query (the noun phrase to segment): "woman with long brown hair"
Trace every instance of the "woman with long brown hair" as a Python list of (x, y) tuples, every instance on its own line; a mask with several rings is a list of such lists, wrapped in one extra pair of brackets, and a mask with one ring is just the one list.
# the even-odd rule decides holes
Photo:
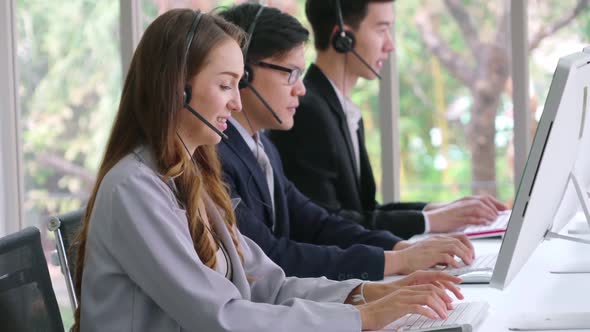
[(337, 282), (323, 278), (311, 279), (286, 278), (282, 270), (268, 259), (256, 244), (239, 234), (230, 198), (222, 181), (215, 147), (232, 113), (241, 109), (238, 81), (243, 74), (244, 65), (240, 48), (244, 38), (241, 30), (217, 17), (188, 10), (172, 10), (157, 18), (147, 29), (134, 55), (125, 83), (119, 108), (77, 242), (76, 291), (81, 303), (76, 314), (75, 331), (178, 331), (182, 330), (219, 331), (358, 331), (362, 328), (377, 328), (409, 312), (419, 312), (433, 318), (444, 317), (451, 300), (444, 290), (449, 289), (460, 297), (458, 289), (450, 283), (459, 279), (438, 274), (418, 273), (396, 283), (363, 285), (360, 280)]

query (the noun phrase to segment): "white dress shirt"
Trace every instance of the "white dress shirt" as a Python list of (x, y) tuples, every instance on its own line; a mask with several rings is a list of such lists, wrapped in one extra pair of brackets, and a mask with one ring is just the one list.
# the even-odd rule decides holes
[(357, 134), (359, 127), (359, 122), (361, 118), (361, 112), (358, 106), (354, 104), (351, 100), (344, 96), (333, 82), (330, 79), (330, 82), (335, 91), (345, 115), (352, 144), (353, 148), (355, 164), (355, 168), (357, 179), (360, 179), (360, 154), (358, 134)]

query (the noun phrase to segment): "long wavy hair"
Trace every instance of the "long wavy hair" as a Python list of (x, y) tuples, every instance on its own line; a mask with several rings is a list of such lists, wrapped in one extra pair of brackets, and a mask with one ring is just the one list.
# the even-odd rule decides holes
[[(76, 296), (81, 299), (82, 279), (86, 245), (90, 219), (98, 190), (104, 177), (114, 165), (140, 145), (145, 145), (151, 149), (163, 180), (173, 179), (177, 187), (176, 198), (186, 209), (188, 225), (196, 253), (204, 264), (211, 268), (215, 267), (217, 245), (204, 233), (206, 229), (198, 213), (198, 203), (206, 192), (222, 213), (233, 240), (243, 261), (235, 229), (236, 221), (226, 185), (222, 181), (220, 164), (215, 146), (199, 146), (193, 154), (196, 167), (176, 134), (179, 123), (179, 112), (183, 107), (183, 93), (185, 84), (201, 71), (210, 52), (224, 41), (234, 40), (243, 47), (245, 35), (241, 29), (219, 17), (203, 13), (190, 49), (186, 57), (187, 35), (196, 15), (194, 11), (186, 9), (176, 9), (167, 12), (155, 19), (146, 30), (135, 52), (126, 78), (118, 111), (92, 193), (88, 203), (82, 226), (73, 247), (77, 252), (75, 279)], [(80, 313), (80, 307), (75, 312), (74, 331), (79, 331)]]

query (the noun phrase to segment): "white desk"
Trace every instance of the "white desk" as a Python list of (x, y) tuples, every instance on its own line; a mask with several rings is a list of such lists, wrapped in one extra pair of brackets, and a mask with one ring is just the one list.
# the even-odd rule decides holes
[[(590, 312), (590, 274), (554, 274), (549, 272), (573, 264), (585, 264), (590, 267), (590, 246), (562, 240), (544, 241), (535, 251), (527, 263), (508, 287), (503, 291), (492, 288), (487, 285), (460, 285), (466, 301), (487, 301), (490, 305), (489, 313), (481, 325), (477, 328), (476, 332), (494, 332), (509, 331), (510, 322), (528, 312), (555, 312), (559, 313), (574, 312)], [(473, 241), (477, 254), (498, 253), (502, 240), (481, 239)]]

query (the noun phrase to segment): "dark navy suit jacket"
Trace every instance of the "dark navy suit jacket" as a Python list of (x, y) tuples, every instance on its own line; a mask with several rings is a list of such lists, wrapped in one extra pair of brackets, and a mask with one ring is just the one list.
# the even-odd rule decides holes
[(240, 197), (241, 201), (236, 210), (239, 230), (245, 235), (256, 242), (273, 261), (283, 268), (287, 276), (308, 277), (326, 276), (331, 279), (340, 280), (354, 278), (373, 280), (381, 280), (384, 275), (384, 250), (391, 250), (400, 239), (385, 231), (370, 231), (357, 224), (330, 213), (303, 195), (285, 176), (277, 150), (265, 135), (260, 136), (274, 171), (275, 201), (275, 227), (272, 231), (272, 205), (265, 177), (252, 152), (238, 131), (232, 124), (228, 123), (227, 135), (229, 139), (221, 142), (218, 146), (219, 155), (223, 166), (224, 178), (230, 187), (232, 198)]

